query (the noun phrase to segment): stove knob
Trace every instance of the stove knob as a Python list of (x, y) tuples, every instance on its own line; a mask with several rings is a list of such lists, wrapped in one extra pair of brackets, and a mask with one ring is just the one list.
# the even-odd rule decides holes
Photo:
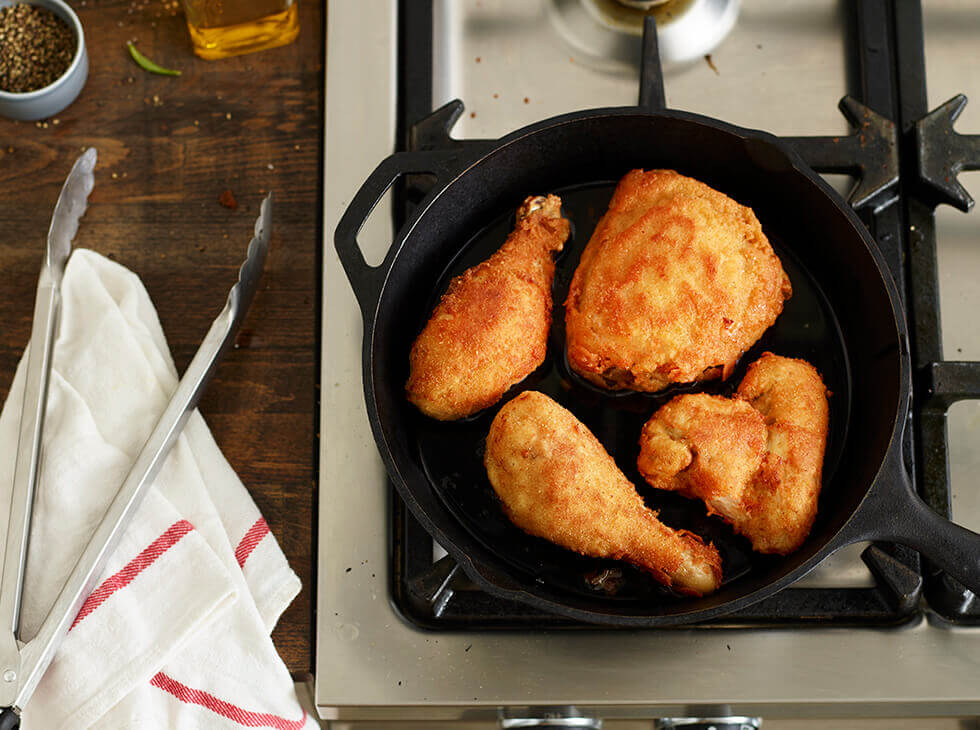
[(762, 725), (762, 718), (735, 716), (717, 717), (662, 718), (656, 721), (654, 726), (655, 730), (759, 730)]
[(518, 720), (501, 722), (501, 727), (508, 730), (515, 728), (561, 728), (565, 729), (574, 728), (581, 730), (602, 730), (602, 720), (595, 718), (566, 718), (523, 718)]
[(602, 730), (602, 719), (584, 716), (574, 707), (549, 707), (547, 708), (531, 708), (511, 709), (502, 711), (498, 720), (500, 727), (504, 730), (516, 730), (526, 728), (558, 728), (586, 730)]

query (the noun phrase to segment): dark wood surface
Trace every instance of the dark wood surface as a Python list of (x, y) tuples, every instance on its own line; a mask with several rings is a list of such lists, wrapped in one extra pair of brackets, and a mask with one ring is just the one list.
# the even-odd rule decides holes
[[(280, 620), (272, 637), (289, 669), (298, 673), (312, 670), (315, 472), (317, 280), (320, 238), (323, 5), (315, 0), (300, 0), (301, 33), (290, 46), (219, 61), (202, 61), (193, 55), (183, 15), (158, 0), (76, 0), (73, 4), (85, 29), (91, 64), (87, 85), (75, 103), (44, 125), (0, 119), (0, 373), (0, 397), (5, 397), (30, 329), (35, 285), (51, 213), (70, 164), (84, 147), (95, 146), (99, 151), (96, 185), (75, 243), (111, 257), (140, 275), (154, 302), (180, 371), (186, 366), (235, 279), (263, 193), (274, 190), (276, 205), (274, 235), (261, 287), (238, 338), (238, 348), (227, 355), (200, 406), (221, 448), (253, 496), (303, 584), (303, 591)], [(179, 79), (146, 73), (132, 62), (124, 45), (131, 38), (156, 63), (184, 71)], [(228, 210), (217, 202), (224, 189), (233, 190), (239, 209)]]

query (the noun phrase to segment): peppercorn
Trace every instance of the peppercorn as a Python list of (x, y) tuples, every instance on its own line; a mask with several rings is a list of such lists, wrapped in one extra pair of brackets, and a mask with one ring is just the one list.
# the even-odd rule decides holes
[(16, 93), (30, 92), (47, 86), (61, 77), (71, 64), (76, 51), (76, 40), (72, 31), (62, 19), (47, 9), (23, 2), (0, 8), (0, 90)]

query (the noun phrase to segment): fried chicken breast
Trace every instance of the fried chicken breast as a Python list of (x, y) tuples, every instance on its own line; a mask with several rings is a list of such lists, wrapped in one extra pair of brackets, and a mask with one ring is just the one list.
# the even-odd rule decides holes
[(819, 374), (808, 362), (766, 353), (750, 366), (733, 399), (703, 394), (680, 395), (663, 406), (645, 423), (640, 440), (639, 470), (652, 486), (704, 500), (710, 513), (718, 514), (734, 526), (735, 531), (747, 537), (757, 552), (787, 554), (797, 550), (808, 535), (816, 515), (829, 422), (827, 391)]
[(453, 279), (410, 351), (410, 376), (406, 385), (407, 398), (425, 414), (439, 420), (456, 420), (495, 404), (508, 389), (532, 373), (545, 359), (552, 309), (551, 287), (555, 271), (553, 253), (561, 250), (570, 233), (570, 223), (560, 215), (561, 201), (556, 195), (529, 197), (518, 210), (516, 226), (501, 248), (488, 259)]
[(655, 579), (685, 594), (702, 595), (715, 590), (721, 583), (721, 561), (718, 551), (690, 532), (670, 528), (658, 520), (656, 513), (645, 506), (643, 499), (588, 428), (572, 414), (543, 393), (528, 390), (504, 405), (493, 421), (486, 443), (485, 464), (490, 481), (512, 522), (529, 533), (584, 555), (624, 560), (652, 574)]
[(566, 301), (567, 356), (571, 369), (601, 388), (656, 392), (670, 385), (729, 376), (738, 358), (774, 323), (791, 291), (791, 284), (752, 210), (698, 181), (669, 170), (631, 171), (620, 182), (580, 259)]

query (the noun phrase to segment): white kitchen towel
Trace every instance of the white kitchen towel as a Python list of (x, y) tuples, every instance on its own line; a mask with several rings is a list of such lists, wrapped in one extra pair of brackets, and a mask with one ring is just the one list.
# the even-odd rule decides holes
[[(317, 727), (300, 706), (291, 679), (268, 633), (301, 586), (244, 487), (222, 455), (199, 413), (194, 414), (24, 712), (24, 730), (56, 728), (166, 728)], [(25, 584), (21, 638), (29, 638), (40, 624), (77, 557), (177, 384), (177, 376), (155, 310), (139, 279), (126, 269), (90, 251), (77, 250), (69, 261), (63, 283), (63, 307), (54, 356)], [(23, 393), (23, 358), (0, 416), (0, 454), (14, 454)], [(13, 463), (0, 458), (0, 504), (6, 505)]]

